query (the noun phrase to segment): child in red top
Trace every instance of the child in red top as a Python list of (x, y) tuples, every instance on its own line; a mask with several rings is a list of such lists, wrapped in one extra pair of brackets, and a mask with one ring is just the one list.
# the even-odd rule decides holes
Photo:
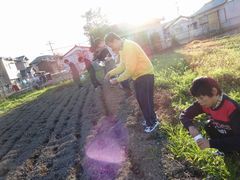
[[(196, 97), (197, 101), (184, 111), (180, 115), (180, 119), (183, 124), (185, 128), (187, 128), (192, 137), (201, 137), (195, 139), (198, 145), (201, 149), (210, 148), (215, 148), (223, 152), (227, 153), (235, 151), (240, 151), (240, 107), (238, 103), (230, 98), (222, 92), (217, 82), (213, 79), (209, 77), (201, 77), (194, 80), (190, 89), (190, 91), (193, 97)], [(209, 139), (204, 138), (199, 135), (199, 131), (197, 129), (193, 124), (193, 120), (197, 115), (206, 113), (209, 117), (206, 122), (205, 129), (209, 138)]]
[(86, 68), (88, 72), (92, 83), (94, 87), (94, 88), (98, 88), (96, 87), (101, 86), (101, 84), (96, 77), (96, 72), (93, 66), (91, 61), (82, 54), (79, 54), (78, 61), (80, 63), (84, 62), (82, 63), (84, 63)]

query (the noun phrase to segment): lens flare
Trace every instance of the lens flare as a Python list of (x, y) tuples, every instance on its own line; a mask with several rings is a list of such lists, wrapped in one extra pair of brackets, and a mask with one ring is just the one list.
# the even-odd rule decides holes
[(107, 180), (110, 179), (114, 179), (117, 175), (119, 170), (124, 162), (126, 158), (126, 149), (128, 142), (128, 135), (127, 130), (122, 122), (112, 117), (106, 117), (100, 121), (98, 125), (94, 128), (93, 132), (96, 132), (93, 138), (90, 139), (86, 146), (85, 151), (85, 156), (83, 165), (85, 173), (92, 179), (100, 180), (101, 179)]

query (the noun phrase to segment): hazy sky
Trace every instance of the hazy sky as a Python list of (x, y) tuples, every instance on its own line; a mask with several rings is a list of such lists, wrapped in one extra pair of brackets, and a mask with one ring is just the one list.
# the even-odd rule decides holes
[(140, 23), (147, 19), (163, 17), (168, 20), (177, 17), (176, 3), (179, 7), (179, 11), (181, 15), (190, 15), (201, 7), (205, 3), (210, 0), (146, 0), (123, 0), (119, 1), (113, 0), (85, 0), (87, 1), (79, 0), (0, 0), (0, 57), (13, 57), (25, 55), (31, 59), (31, 60), (40, 55), (51, 54), (49, 45), (47, 45), (48, 41), (52, 42), (56, 53), (61, 53), (63, 54), (76, 44), (86, 45), (89, 43), (83, 33), (83, 25), (85, 24), (85, 20), (81, 17), (85, 12), (91, 8), (94, 9), (100, 7), (111, 23), (127, 22), (132, 23)]

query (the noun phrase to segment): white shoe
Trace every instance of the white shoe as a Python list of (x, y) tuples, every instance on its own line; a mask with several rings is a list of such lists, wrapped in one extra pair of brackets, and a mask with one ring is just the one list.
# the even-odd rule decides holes
[(150, 132), (154, 131), (154, 129), (160, 124), (157, 120), (154, 125), (150, 126), (148, 126), (143, 130), (147, 133), (151, 133)]
[[(144, 119), (141, 124), (144, 126), (147, 126), (146, 120)], [(157, 115), (156, 116), (156, 120), (159, 121), (159, 119)]]
[(214, 152), (213, 154), (217, 156), (224, 156), (226, 155), (222, 152), (218, 150), (219, 151)]

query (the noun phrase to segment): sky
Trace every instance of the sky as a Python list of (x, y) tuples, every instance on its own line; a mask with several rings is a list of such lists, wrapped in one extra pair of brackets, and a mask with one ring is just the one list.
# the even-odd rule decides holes
[(115, 24), (124, 22), (134, 24), (139, 24), (151, 18), (163, 18), (167, 21), (182, 15), (188, 16), (195, 12), (210, 0), (146, 0), (123, 0), (119, 1), (109, 0), (37, 0), (0, 0), (0, 57), (15, 57), (25, 55), (31, 60), (41, 55), (52, 54), (49, 44), (51, 42), (55, 53), (65, 54), (69, 50), (75, 45), (89, 45), (87, 38), (83, 35), (83, 27), (85, 23), (85, 19), (81, 16), (90, 9), (101, 8), (103, 14), (105, 14), (111, 24)]

